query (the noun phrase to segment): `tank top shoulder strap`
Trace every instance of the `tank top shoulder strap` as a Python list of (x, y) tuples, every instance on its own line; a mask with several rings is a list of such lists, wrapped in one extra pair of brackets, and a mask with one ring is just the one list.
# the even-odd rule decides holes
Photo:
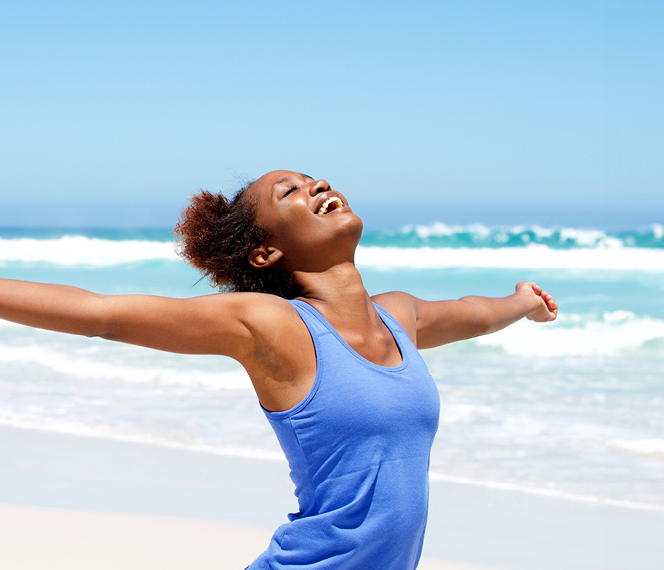
[[(318, 311), (307, 303), (302, 301), (293, 299), (289, 301), (295, 308), (309, 330), (312, 336), (319, 337), (329, 334), (338, 339), (340, 343), (345, 345), (339, 334)], [(411, 343), (410, 338), (398, 321), (389, 313), (377, 304), (373, 303), (382, 320), (394, 337), (400, 339), (399, 346), (404, 345), (407, 349)]]
[(374, 307), (375, 307), (384, 323), (393, 335), (393, 336), (397, 336), (397, 335), (406, 339), (410, 342), (410, 338), (399, 322), (388, 312), (376, 303), (373, 303)]
[(313, 336), (319, 337), (325, 334), (331, 334), (327, 322), (320, 318), (319, 313), (307, 303), (296, 299), (288, 300), (296, 310), (312, 335)]

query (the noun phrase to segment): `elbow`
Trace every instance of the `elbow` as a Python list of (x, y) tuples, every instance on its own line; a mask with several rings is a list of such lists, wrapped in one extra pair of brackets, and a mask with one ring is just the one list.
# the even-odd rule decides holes
[(81, 334), (90, 338), (100, 338), (106, 340), (114, 340), (112, 311), (111, 310), (112, 306), (110, 302), (111, 298), (110, 296), (95, 294), (95, 302), (94, 309), (90, 312), (86, 328)]
[(98, 327), (95, 331), (87, 335), (91, 338), (99, 338), (105, 340), (114, 341), (118, 341), (118, 333), (114, 332), (112, 327), (109, 326), (105, 323), (100, 323)]
[(104, 332), (107, 330), (97, 323), (90, 323), (83, 329), (77, 333), (88, 338), (99, 338), (107, 340), (112, 340), (111, 336), (113, 336), (108, 332)]
[(106, 340), (113, 340), (112, 336), (108, 333), (100, 332), (91, 332), (93, 331), (85, 333), (83, 335), (89, 338), (100, 338)]

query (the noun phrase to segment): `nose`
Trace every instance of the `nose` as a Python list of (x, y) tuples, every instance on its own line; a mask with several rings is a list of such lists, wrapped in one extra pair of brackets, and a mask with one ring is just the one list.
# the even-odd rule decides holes
[(312, 184), (310, 188), (310, 195), (315, 196), (316, 194), (330, 190), (330, 186), (328, 182), (324, 179), (320, 179)]

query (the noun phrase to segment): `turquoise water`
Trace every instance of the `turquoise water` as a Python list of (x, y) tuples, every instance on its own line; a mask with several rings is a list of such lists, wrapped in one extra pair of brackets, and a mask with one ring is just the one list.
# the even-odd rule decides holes
[(544, 228), (536, 226), (489, 227), (479, 224), (464, 226), (450, 226), (440, 223), (428, 226), (410, 225), (394, 231), (375, 231), (365, 235), (362, 243), (367, 246), (430, 247), (460, 248), (467, 247), (511, 248), (539, 244), (556, 249), (571, 249), (581, 247), (620, 246), (664, 249), (664, 228), (657, 224), (650, 227), (631, 231), (612, 232), (608, 231), (570, 228)]
[[(664, 233), (661, 226), (613, 234), (597, 230), (566, 228), (451, 226), (437, 224), (365, 235), (357, 259), (369, 293), (400, 289), (426, 299), (445, 299), (471, 295), (502, 296), (510, 294), (518, 281), (534, 280), (555, 296), (562, 310), (558, 322), (541, 325), (523, 321), (497, 334), (422, 352), (441, 394), (441, 425), (431, 456), (431, 481), (447, 480), (553, 496), (568, 500), (617, 504), (630, 508), (664, 510), (664, 293)], [(182, 356), (0, 323), (0, 424), (200, 450), (211, 453), (255, 457), (258, 462), (284, 460), (244, 372), (232, 361), (218, 357)], [(70, 284), (103, 293), (142, 293), (185, 297), (215, 292), (175, 256), (169, 231), (11, 230), (0, 230), (0, 273), (1, 277)]]

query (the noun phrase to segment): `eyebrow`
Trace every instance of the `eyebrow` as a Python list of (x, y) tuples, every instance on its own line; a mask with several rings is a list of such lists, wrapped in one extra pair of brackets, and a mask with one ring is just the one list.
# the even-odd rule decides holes
[[(272, 195), (273, 195), (275, 191), (277, 186), (282, 183), (291, 180), (291, 176), (286, 176), (276, 181), (272, 188)], [(300, 173), (299, 173), (302, 177), (307, 178), (314, 180), (314, 178), (306, 174)]]

